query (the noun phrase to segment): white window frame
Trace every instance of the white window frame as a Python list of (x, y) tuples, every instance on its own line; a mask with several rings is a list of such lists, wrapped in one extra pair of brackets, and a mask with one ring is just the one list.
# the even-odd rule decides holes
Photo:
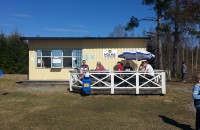
[[(82, 55), (78, 56), (74, 56), (73, 54), (73, 50), (72, 52), (72, 55), (70, 56), (64, 56), (63, 53), (63, 48), (62, 51), (62, 55), (60, 56), (52, 56), (52, 51), (54, 50), (48, 50), (51, 51), (51, 56), (43, 56), (42, 51), (43, 51), (41, 48), (40, 52), (41, 50), (41, 55), (39, 56), (38, 57), (37, 52), (39, 49), (35, 51), (36, 53), (36, 60), (35, 64), (36, 68), (41, 68), (39, 69), (48, 68), (76, 68), (80, 66), (75, 67), (73, 64), (73, 58), (77, 58), (75, 59), (81, 58), (82, 61)], [(62, 61), (62, 66), (60, 67), (54, 67), (52, 66), (53, 62), (52, 63), (53, 57), (61, 57)], [(43, 67), (43, 63), (42, 62), (43, 60), (41, 59), (45, 58), (47, 57), (51, 58), (51, 67)], [(62, 58), (71, 58), (72, 65), (70, 66), (72, 67), (64, 67), (64, 59)], [(41, 61), (40, 66), (40, 67), (37, 66), (38, 62), (38, 58), (40, 58)], [(72, 49), (74, 50), (78, 50), (82, 51), (82, 49)]]

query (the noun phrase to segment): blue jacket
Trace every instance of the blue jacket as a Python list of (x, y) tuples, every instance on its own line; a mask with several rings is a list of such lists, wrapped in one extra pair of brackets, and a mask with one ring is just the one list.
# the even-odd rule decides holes
[(193, 96), (192, 94), (194, 101), (195, 108), (196, 107), (200, 107), (200, 84), (199, 86), (198, 84), (194, 86), (193, 89)]

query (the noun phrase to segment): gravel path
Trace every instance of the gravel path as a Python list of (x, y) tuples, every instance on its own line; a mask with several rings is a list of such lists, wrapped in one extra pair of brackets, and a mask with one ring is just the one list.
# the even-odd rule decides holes
[(31, 92), (60, 92), (67, 91), (67, 86), (63, 85), (40, 85), (42, 86), (37, 85), (39, 86), (35, 85), (33, 86), (29, 86), (19, 87), (14, 90), (16, 91)]

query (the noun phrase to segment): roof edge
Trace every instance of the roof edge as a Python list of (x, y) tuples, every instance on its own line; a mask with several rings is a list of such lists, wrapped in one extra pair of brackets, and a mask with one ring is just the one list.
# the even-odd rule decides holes
[(67, 40), (82, 39), (152, 39), (149, 37), (20, 37), (21, 40)]

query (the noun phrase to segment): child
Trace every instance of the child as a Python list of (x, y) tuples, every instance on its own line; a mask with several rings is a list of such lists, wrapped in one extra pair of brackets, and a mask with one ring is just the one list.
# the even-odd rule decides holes
[(197, 84), (193, 87), (193, 95), (192, 95), (194, 100), (194, 104), (196, 109), (196, 130), (200, 130), (200, 75), (199, 73), (196, 77)]

